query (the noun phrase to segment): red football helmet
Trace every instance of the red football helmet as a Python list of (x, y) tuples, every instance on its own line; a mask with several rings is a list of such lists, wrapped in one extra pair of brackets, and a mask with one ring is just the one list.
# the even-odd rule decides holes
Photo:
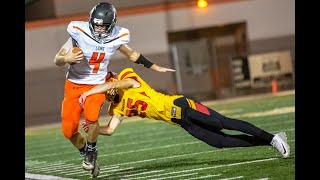
[(118, 79), (118, 74), (115, 72), (109, 71), (106, 76), (106, 82), (112, 82)]
[[(111, 89), (106, 92), (106, 98), (109, 102), (113, 102), (115, 98), (118, 93), (118, 90), (114, 88)], [(106, 82), (113, 82), (117, 80), (118, 78), (118, 74), (114, 72), (110, 71), (109, 71), (106, 77)]]

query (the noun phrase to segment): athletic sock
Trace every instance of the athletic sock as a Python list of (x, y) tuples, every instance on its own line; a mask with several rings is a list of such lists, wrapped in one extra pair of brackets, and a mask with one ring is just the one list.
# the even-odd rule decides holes
[(86, 152), (86, 144), (81, 148), (79, 149), (80, 155), (81, 157), (85, 156)]
[(89, 142), (87, 141), (86, 145), (87, 143), (87, 151), (94, 151), (97, 147), (96, 142)]

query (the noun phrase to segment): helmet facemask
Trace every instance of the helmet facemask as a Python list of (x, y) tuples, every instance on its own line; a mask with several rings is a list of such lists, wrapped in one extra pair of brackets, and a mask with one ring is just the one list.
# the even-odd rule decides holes
[[(102, 24), (100, 23), (96, 23), (102, 20), (100, 19), (96, 19), (94, 18), (91, 23), (91, 21), (90, 21), (89, 25), (91, 32), (91, 33), (95, 40), (99, 41), (100, 42), (104, 42), (103, 40), (109, 36), (112, 32), (113, 29), (115, 25), (115, 23), (113, 20), (112, 24), (108, 23)], [(98, 26), (104, 26), (105, 28), (104, 32), (99, 31), (95, 30), (100, 27)], [(96, 27), (97, 26), (99, 27)]]
[(115, 88), (113, 88), (109, 90), (106, 92), (106, 98), (109, 102), (113, 102), (117, 99), (114, 98), (118, 95), (118, 90)]

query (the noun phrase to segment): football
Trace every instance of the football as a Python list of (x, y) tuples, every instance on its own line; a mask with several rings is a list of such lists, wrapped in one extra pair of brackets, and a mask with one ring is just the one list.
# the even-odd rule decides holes
[(79, 47), (73, 47), (72, 50), (73, 53), (78, 53), (76, 52), (82, 51)]

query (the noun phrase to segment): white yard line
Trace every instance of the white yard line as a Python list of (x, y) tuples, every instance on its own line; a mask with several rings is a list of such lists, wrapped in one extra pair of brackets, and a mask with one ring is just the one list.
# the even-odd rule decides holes
[(220, 180), (227, 180), (240, 179), (244, 177), (242, 176), (239, 176), (235, 177), (228, 178), (218, 179)]
[(109, 177), (110, 176), (114, 177), (115, 175), (122, 174), (120, 175), (131, 173), (137, 173), (138, 172), (145, 171), (148, 169), (136, 169), (138, 170), (134, 170), (123, 172), (113, 173), (111, 174), (99, 175), (99, 177)]
[[(165, 173), (153, 175), (140, 177), (132, 178), (130, 178), (130, 180), (143, 179), (148, 178), (152, 178), (156, 177), (169, 175), (182, 173), (189, 172), (189, 170), (184, 170), (180, 171), (176, 171)], [(222, 175), (220, 174), (216, 175), (210, 175), (210, 177)], [(137, 174), (133, 174), (130, 176), (134, 176)], [(124, 177), (130, 177), (128, 176), (121, 176)]]
[(204, 179), (214, 177), (222, 175), (220, 174), (210, 175), (209, 173), (209, 175), (201, 176), (193, 178), (183, 179), (186, 180), (191, 180)]
[(64, 178), (56, 176), (52, 176), (44, 175), (35, 174), (25, 173), (25, 180), (76, 180), (78, 179), (68, 178)]
[(154, 171), (150, 171), (139, 173), (127, 175), (121, 176), (123, 177), (127, 177), (136, 176), (148, 174), (162, 172), (165, 170), (152, 170)]
[(171, 179), (179, 177), (191, 176), (199, 174), (197, 173), (188, 173), (190, 174), (186, 174), (174, 176), (165, 177), (161, 178), (151, 179), (149, 180), (158, 180)]

